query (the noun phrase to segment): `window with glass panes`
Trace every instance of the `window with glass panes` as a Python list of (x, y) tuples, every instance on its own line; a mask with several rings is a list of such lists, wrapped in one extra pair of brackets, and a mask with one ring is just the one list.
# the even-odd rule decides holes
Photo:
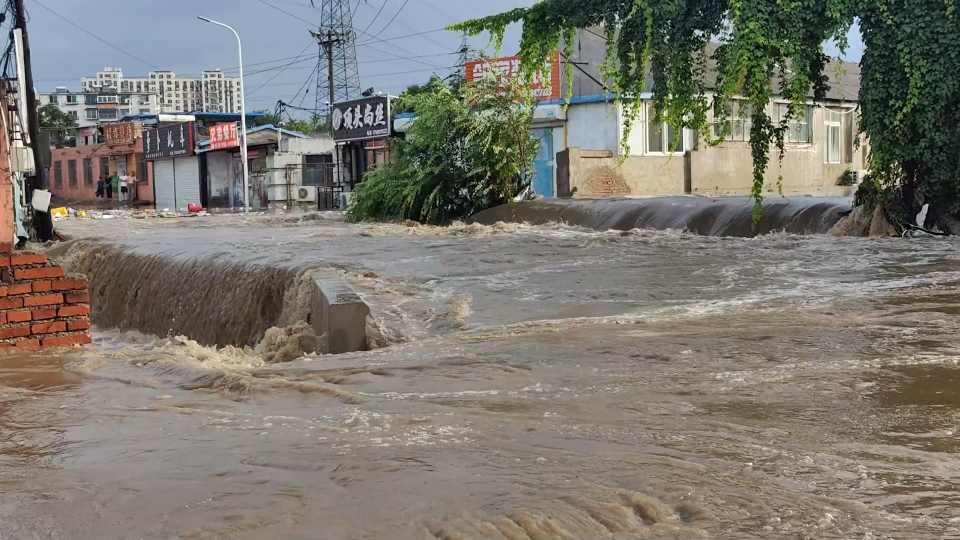
[[(784, 141), (790, 143), (811, 143), (813, 139), (810, 121), (812, 114), (812, 109), (808, 105), (801, 108), (798, 117), (792, 117), (787, 120), (787, 129), (784, 135)], [(775, 103), (773, 106), (773, 121), (778, 125), (788, 118), (789, 104), (781, 103)]]
[(647, 138), (646, 153), (682, 153), (686, 151), (684, 136), (682, 128), (679, 132), (674, 127), (665, 122), (657, 123), (653, 122), (654, 114), (652, 105), (648, 105), (646, 110)]
[(824, 113), (825, 160), (826, 163), (842, 163), (842, 114), (825, 108)]
[(752, 107), (747, 103), (734, 102), (730, 108), (730, 115), (724, 118), (715, 118), (713, 125), (713, 135), (718, 138), (722, 135), (724, 126), (729, 126), (727, 135), (723, 137), (725, 141), (734, 141), (749, 142), (750, 138), (750, 132), (752, 124), (751, 115)]

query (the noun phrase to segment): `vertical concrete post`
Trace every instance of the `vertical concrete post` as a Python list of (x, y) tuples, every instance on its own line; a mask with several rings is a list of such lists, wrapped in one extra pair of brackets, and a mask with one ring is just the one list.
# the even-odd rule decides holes
[(319, 336), (323, 334), (327, 335), (327, 353), (334, 354), (367, 350), (366, 335), (366, 319), (369, 314), (369, 308), (355, 292), (340, 278), (322, 278), (315, 280), (315, 284), (311, 322), (315, 332)]

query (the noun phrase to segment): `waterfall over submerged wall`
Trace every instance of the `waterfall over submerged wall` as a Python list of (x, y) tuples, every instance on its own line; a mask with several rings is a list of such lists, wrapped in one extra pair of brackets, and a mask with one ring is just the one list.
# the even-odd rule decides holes
[(831, 199), (803, 197), (767, 199), (762, 206), (761, 217), (755, 228), (753, 224), (753, 200), (742, 198), (665, 197), (642, 199), (541, 199), (499, 206), (476, 214), (471, 220), (485, 225), (500, 222), (524, 222), (535, 225), (558, 222), (600, 230), (665, 229), (683, 230), (706, 236), (751, 237), (780, 231), (798, 234), (820, 234), (828, 232), (850, 209), (850, 201), (846, 199)]

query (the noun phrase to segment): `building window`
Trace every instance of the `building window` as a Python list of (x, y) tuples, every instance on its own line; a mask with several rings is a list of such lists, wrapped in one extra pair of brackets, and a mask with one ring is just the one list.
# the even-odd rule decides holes
[(96, 104), (97, 102), (97, 96), (93, 94), (88, 94), (86, 95), (85, 96), (85, 104)]
[(148, 174), (147, 173), (148, 161), (144, 159), (139, 159), (139, 176), (138, 180), (140, 184), (147, 185), (149, 184)]
[(118, 113), (116, 109), (102, 109), (98, 111), (99, 119), (104, 120), (112, 120), (118, 118)]
[(713, 125), (713, 136), (717, 138), (721, 137), (724, 127), (728, 125), (728, 133), (724, 138), (725, 141), (732, 141), (749, 142), (750, 138), (750, 132), (752, 125), (751, 117), (752, 109), (750, 105), (745, 103), (734, 102), (731, 106), (730, 115), (725, 118), (719, 118), (715, 117)]
[(684, 130), (680, 131), (679, 136), (676, 129), (665, 122), (657, 124), (652, 121), (654, 116), (653, 105), (648, 105), (646, 109), (647, 127), (647, 153), (684, 153), (686, 149), (685, 143)]
[(84, 172), (83, 170), (84, 184), (87, 186), (93, 185), (93, 177), (92, 158), (84, 158), (83, 162)]
[(332, 157), (329, 153), (319, 155), (304, 155), (304, 161), (302, 179), (302, 185), (309, 186), (332, 185)]
[(62, 161), (54, 161), (54, 184), (56, 188), (63, 188), (62, 169)]
[(139, 112), (141, 114), (148, 114), (150, 113), (150, 109), (140, 109)]
[(106, 178), (109, 174), (109, 158), (105, 157), (100, 157), (100, 176)]
[[(812, 132), (810, 122), (812, 111), (811, 107), (806, 106), (801, 109), (801, 116), (798, 118), (790, 118), (787, 122), (787, 129), (784, 135), (784, 141), (791, 143), (812, 143)], [(779, 124), (788, 118), (789, 105), (784, 103), (775, 103), (773, 106), (774, 111), (773, 120), (776, 124)]]
[(68, 160), (68, 178), (70, 187), (77, 187), (77, 163), (75, 159)]
[(48, 97), (48, 102), (51, 104), (58, 104), (58, 96), (56, 95), (51, 95), (49, 96)]
[(78, 118), (78, 111), (72, 110), (73, 111), (68, 111), (68, 114), (75, 120), (79, 119)]
[(120, 109), (120, 114), (121, 116), (125, 116), (130, 114), (130, 109)]
[(825, 127), (824, 131), (826, 152), (825, 153), (825, 163), (841, 163), (842, 159), (841, 151), (842, 147), (842, 130), (841, 113), (826, 109), (824, 110), (825, 118)]
[(85, 109), (85, 116), (86, 120), (97, 120), (98, 118), (98, 109), (92, 108), (89, 108)]
[(67, 104), (75, 104), (79, 101), (78, 100), (76, 95), (68, 95), (67, 94), (66, 99)]

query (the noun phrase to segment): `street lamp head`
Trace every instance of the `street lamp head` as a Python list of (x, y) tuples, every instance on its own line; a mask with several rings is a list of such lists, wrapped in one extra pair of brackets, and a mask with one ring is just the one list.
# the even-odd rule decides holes
[(207, 18), (202, 16), (198, 16), (197, 18), (203, 21), (210, 23), (212, 23), (212, 21), (211, 20)]

